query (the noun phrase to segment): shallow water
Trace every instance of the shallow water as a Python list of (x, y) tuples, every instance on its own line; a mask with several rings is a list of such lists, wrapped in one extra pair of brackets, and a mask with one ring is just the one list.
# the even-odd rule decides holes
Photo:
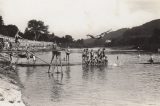
[[(107, 53), (109, 61), (108, 66), (84, 66), (80, 65), (70, 66), (62, 66), (63, 75), (54, 73), (57, 69), (51, 68), (51, 72), (49, 75), (47, 72), (49, 67), (18, 67), (18, 71), (20, 80), (24, 86), (23, 92), (26, 102), (31, 106), (160, 106), (160, 65), (148, 64), (137, 64), (145, 62), (149, 59), (149, 55), (145, 54), (138, 58), (136, 52), (131, 53), (115, 53), (113, 54)], [(72, 63), (81, 63), (81, 53), (77, 50), (73, 50), (73, 53), (71, 54), (70, 61)], [(49, 62), (51, 57), (51, 53), (41, 53), (43, 54), (38, 54), (41, 58), (48, 62)], [(156, 61), (160, 60), (159, 54), (154, 54), (154, 58)], [(119, 56), (119, 60), (116, 59), (117, 56)], [(59, 72), (61, 69), (59, 66), (58, 68)], [(62, 55), (63, 60), (64, 55)]]

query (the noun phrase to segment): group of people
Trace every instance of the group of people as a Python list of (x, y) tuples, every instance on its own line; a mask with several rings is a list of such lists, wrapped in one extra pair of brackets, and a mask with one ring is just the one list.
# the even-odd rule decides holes
[(4, 48), (7, 50), (11, 50), (12, 48), (12, 44), (10, 40), (6, 39), (4, 43)]
[[(27, 43), (24, 49), (27, 51), (23, 52), (21, 52), (17, 53), (19, 52), (16, 53), (18, 57), (22, 58), (26, 58), (28, 61), (31, 57), (32, 58), (34, 63), (35, 63), (36, 59), (36, 56), (31, 52), (29, 52), (30, 45), (27, 45)], [(18, 50), (20, 44), (19, 39), (23, 39), (20, 35), (19, 37), (19, 32), (18, 30), (15, 36), (15, 43), (14, 41), (15, 45), (15, 49)], [(6, 50), (13, 50), (12, 47), (12, 42), (10, 40), (6, 40), (5, 45)], [(10, 63), (12, 60), (13, 52), (11, 52), (9, 53)]]
[(108, 60), (106, 55), (105, 54), (105, 48), (101, 49), (96, 50), (98, 51), (93, 51), (93, 49), (89, 50), (90, 49), (84, 49), (82, 55), (82, 62), (87, 65), (104, 65), (108, 63)]

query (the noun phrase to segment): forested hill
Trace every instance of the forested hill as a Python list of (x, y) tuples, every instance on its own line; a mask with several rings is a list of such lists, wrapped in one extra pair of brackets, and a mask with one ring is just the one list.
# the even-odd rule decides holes
[[(131, 28), (126, 28), (120, 29), (116, 31), (111, 32), (107, 34), (101, 39), (96, 39), (93, 43), (93, 39), (92, 41), (93, 45), (98, 44), (100, 45), (98, 46), (106, 45), (104, 46), (109, 46), (113, 47), (118, 46), (134, 46), (132, 47), (137, 48), (138, 46), (142, 49), (147, 50), (157, 50), (157, 48), (160, 48), (160, 19), (158, 19), (146, 23), (142, 25)], [(106, 44), (105, 40), (111, 40), (111, 43), (107, 44)], [(87, 42), (89, 42), (89, 39), (87, 39)], [(85, 39), (84, 43), (86, 41)]]
[(6, 25), (4, 21), (2, 16), (0, 16), (0, 35), (6, 36), (9, 37), (15, 37), (15, 35), (19, 35), (24, 39), (26, 39), (36, 41), (54, 42), (56, 42), (59, 46), (64, 47), (83, 47), (83, 39), (74, 40), (74, 38), (72, 36), (67, 34), (61, 37), (59, 36), (54, 34), (54, 32), (49, 32), (48, 30), (49, 26), (44, 23), (43, 21), (34, 19), (28, 21), (27, 26), (28, 27), (26, 27), (24, 32), (21, 32), (16, 25), (11, 25), (13, 24)]
[[(136, 49), (136, 47), (140, 47), (142, 49), (146, 50), (150, 50), (154, 51), (158, 49), (160, 46), (160, 19), (156, 19), (158, 20), (154, 20), (144, 24), (140, 26), (134, 27), (125, 31), (123, 34), (123, 38), (122, 38), (117, 42), (116, 40), (115, 43), (116, 43), (120, 45), (133, 45)], [(113, 44), (114, 45), (114, 41)]]

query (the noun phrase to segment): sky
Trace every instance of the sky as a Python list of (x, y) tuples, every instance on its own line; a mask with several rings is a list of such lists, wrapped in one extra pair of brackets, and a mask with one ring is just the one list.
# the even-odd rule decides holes
[(27, 26), (27, 22), (32, 19), (41, 20), (47, 25), (49, 26), (49, 31), (54, 33), (59, 36), (71, 35), (76, 39), (82, 38), (86, 38), (86, 35), (89, 34), (97, 35), (110, 29), (115, 30), (122, 28), (129, 28), (143, 24), (146, 22), (156, 19), (160, 19), (160, 0), (0, 0), (0, 14), (3, 18), (5, 24), (14, 24), (23, 32)]

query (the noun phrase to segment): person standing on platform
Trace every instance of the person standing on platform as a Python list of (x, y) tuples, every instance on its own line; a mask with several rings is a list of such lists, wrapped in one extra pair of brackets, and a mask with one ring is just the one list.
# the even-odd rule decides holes
[(16, 49), (18, 50), (18, 48), (20, 44), (19, 40), (20, 38), (23, 39), (21, 38), (23, 37), (19, 36), (19, 32), (18, 30), (15, 36)]

